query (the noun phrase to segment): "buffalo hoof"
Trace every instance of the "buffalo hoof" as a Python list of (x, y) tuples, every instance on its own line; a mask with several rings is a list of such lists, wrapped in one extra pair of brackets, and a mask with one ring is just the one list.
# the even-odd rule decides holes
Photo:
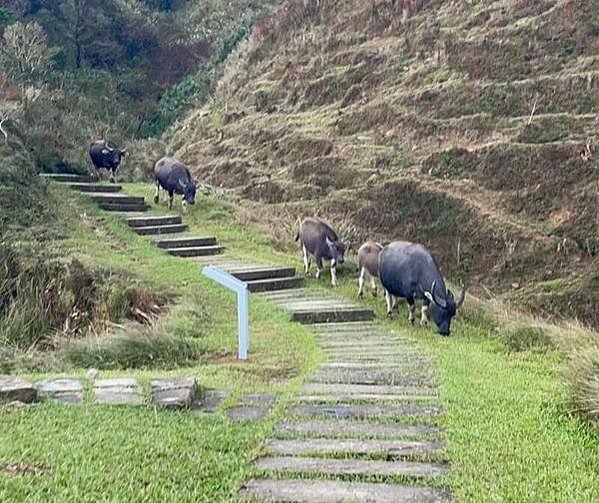
[(358, 298), (361, 299), (364, 297), (363, 293), (361, 292), (358, 293)]
[(414, 319), (410, 319), (408, 320), (411, 325), (413, 326), (415, 325), (415, 321)]
[(392, 320), (393, 318), (393, 313), (391, 312), (387, 312), (387, 319)]

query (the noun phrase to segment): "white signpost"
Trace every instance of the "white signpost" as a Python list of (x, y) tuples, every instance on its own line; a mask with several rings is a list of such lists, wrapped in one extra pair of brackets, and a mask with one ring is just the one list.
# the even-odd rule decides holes
[(202, 272), (204, 275), (231, 290), (237, 292), (238, 322), (238, 355), (239, 359), (244, 360), (248, 359), (249, 342), (249, 292), (247, 283), (241, 281), (230, 274), (214, 266), (205, 266)]

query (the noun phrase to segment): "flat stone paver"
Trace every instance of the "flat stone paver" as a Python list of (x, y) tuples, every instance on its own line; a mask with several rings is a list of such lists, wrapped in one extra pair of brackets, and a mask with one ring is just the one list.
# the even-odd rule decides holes
[(116, 379), (110, 379), (98, 380), (94, 382), (93, 387), (96, 403), (104, 405), (138, 405), (142, 404), (142, 394), (136, 380), (131, 378), (120, 378)]
[(268, 408), (262, 407), (238, 406), (240, 407), (233, 407), (229, 408), (226, 412), (228, 417), (233, 421), (240, 422), (253, 422), (258, 421), (264, 418), (268, 413)]
[(197, 387), (195, 378), (191, 377), (180, 377), (176, 378), (154, 379), (150, 381), (150, 385), (151, 395), (150, 402), (155, 405), (171, 409), (176, 409), (189, 408), (193, 402), (196, 392)]
[(428, 402), (436, 400), (435, 395), (398, 395), (384, 394), (380, 395), (372, 394), (362, 394), (357, 393), (353, 394), (342, 394), (320, 395), (300, 395), (295, 398), (295, 403), (339, 403), (362, 402), (374, 403), (389, 402), (409, 402), (424, 401)]
[(347, 371), (328, 371), (319, 371), (311, 377), (311, 382), (332, 383), (361, 384), (369, 384), (408, 385), (412, 386), (417, 385), (435, 385), (435, 380), (429, 375), (405, 375), (395, 372), (371, 371), (361, 371), (357, 370)]
[(355, 404), (324, 404), (322, 405), (299, 405), (290, 407), (289, 414), (296, 416), (327, 416), (341, 418), (371, 418), (405, 416), (429, 416), (439, 414), (441, 411), (440, 407), (424, 405), (402, 404), (365, 405)]
[(262, 406), (271, 406), (275, 404), (278, 399), (277, 395), (266, 393), (253, 393), (242, 396), (242, 401), (247, 404), (251, 405)]
[(50, 400), (67, 404), (82, 404), (84, 399), (84, 393), (83, 386), (80, 380), (72, 378), (56, 378), (37, 382), (35, 385), (38, 391), (38, 395), (41, 400)]
[(339, 439), (314, 438), (310, 439), (272, 439), (268, 441), (266, 447), (269, 452), (280, 455), (297, 456), (316, 454), (359, 454), (396, 456), (434, 454), (441, 452), (443, 448), (443, 443), (438, 441), (383, 440), (377, 439), (370, 440), (354, 439)]
[(196, 400), (192, 405), (194, 412), (202, 414), (212, 414), (217, 411), (224, 400), (230, 396), (230, 390), (226, 389), (205, 389), (202, 397), (200, 400)]
[(384, 395), (382, 394), (401, 395), (419, 395), (428, 394), (433, 396), (437, 394), (435, 388), (416, 386), (373, 385), (323, 383), (307, 383), (302, 387), (302, 391), (307, 394), (344, 394), (346, 395), (358, 393)]
[(287, 473), (342, 475), (380, 476), (389, 476), (404, 475), (416, 477), (432, 477), (447, 474), (449, 470), (447, 464), (437, 463), (394, 461), (363, 460), (355, 459), (334, 459), (303, 457), (280, 456), (257, 459), (255, 466), (260, 470)]
[(391, 438), (438, 437), (441, 431), (436, 427), (424, 425), (406, 425), (398, 423), (373, 423), (361, 421), (332, 420), (294, 421), (287, 421), (279, 424), (276, 431), (278, 435), (286, 435), (303, 436), (317, 438), (322, 437), (339, 438), (344, 437), (393, 439)]
[(451, 501), (451, 497), (446, 491), (427, 487), (410, 486), (389, 484), (365, 483), (319, 480), (303, 480), (285, 479), (267, 480), (253, 480), (244, 485), (241, 491), (242, 496), (248, 500), (280, 502), (309, 503), (398, 503), (406, 502), (415, 503), (438, 503)]
[(36, 401), (38, 393), (37, 390), (32, 383), (21, 378), (10, 376), (0, 376), (0, 400), (5, 402), (18, 401), (24, 403), (31, 403)]

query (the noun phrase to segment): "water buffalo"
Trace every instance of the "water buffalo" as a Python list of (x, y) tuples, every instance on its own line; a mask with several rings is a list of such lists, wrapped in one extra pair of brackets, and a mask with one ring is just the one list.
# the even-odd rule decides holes
[(154, 199), (155, 204), (159, 202), (159, 194), (161, 186), (169, 195), (169, 199), (168, 208), (172, 209), (174, 194), (182, 195), (182, 202), (183, 210), (187, 211), (187, 203), (194, 205), (197, 187), (191, 176), (191, 173), (185, 165), (179, 161), (171, 157), (163, 157), (155, 163), (154, 171), (155, 179), (156, 191)]
[(336, 268), (337, 264), (341, 264), (345, 261), (346, 244), (340, 241), (336, 233), (328, 224), (317, 218), (306, 218), (301, 224), (299, 231), (296, 236), (295, 241), (299, 240), (302, 247), (305, 269), (305, 274), (308, 275), (311, 263), (310, 255), (315, 257), (317, 268), (317, 272), (316, 277), (319, 278), (323, 270), (323, 260), (330, 260), (330, 264), (332, 281), (332, 286), (337, 286)]
[(420, 245), (401, 241), (397, 241), (388, 245), (381, 251), (379, 259), (379, 271), (381, 282), (387, 293), (387, 306), (388, 316), (391, 317), (393, 305), (393, 297), (405, 298), (409, 306), (409, 321), (414, 324), (415, 298), (423, 301), (421, 320), (421, 325), (426, 325), (428, 320), (427, 313), (430, 305), (432, 317), (438, 328), (439, 335), (449, 336), (451, 320), (464, 301), (465, 297), (465, 288), (460, 294), (456, 302), (451, 291), (447, 289), (439, 268), (436, 261), (429, 251)]
[(116, 183), (116, 172), (118, 169), (122, 160), (127, 153), (127, 148), (120, 149), (112, 142), (103, 139), (92, 142), (89, 149), (89, 153), (98, 177), (99, 178), (98, 170), (103, 169), (110, 170), (110, 179), (112, 183)]
[(358, 297), (362, 298), (364, 285), (365, 277), (369, 277), (371, 281), (372, 292), (376, 297), (377, 291), (377, 285), (376, 280), (379, 276), (379, 255), (384, 246), (380, 244), (372, 241), (368, 241), (359, 248), (358, 253), (359, 284)]

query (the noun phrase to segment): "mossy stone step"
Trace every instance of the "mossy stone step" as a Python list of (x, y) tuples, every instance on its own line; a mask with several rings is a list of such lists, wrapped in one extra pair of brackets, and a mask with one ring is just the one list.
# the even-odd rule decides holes
[(440, 453), (444, 447), (443, 443), (439, 441), (402, 440), (360, 439), (347, 439), (310, 438), (306, 439), (270, 439), (266, 445), (267, 452), (279, 455), (294, 456), (333, 454), (376, 455), (389, 457), (418, 456)]
[(136, 203), (104, 202), (99, 202), (98, 204), (99, 208), (105, 211), (112, 212), (121, 212), (125, 213), (132, 212), (143, 212), (147, 211), (148, 207), (145, 203)]
[(276, 290), (300, 287), (303, 283), (303, 278), (295, 276), (291, 277), (260, 279), (247, 281), (249, 291), (252, 292), (277, 291)]
[(133, 228), (136, 233), (140, 235), (153, 235), (170, 234), (183, 232), (188, 229), (188, 224), (173, 224), (171, 225), (142, 226), (137, 226)]
[(217, 245), (217, 239), (214, 237), (180, 237), (182, 238), (160, 239), (155, 241), (155, 244), (160, 248), (165, 249), (190, 248), (196, 247), (215, 246)]
[(216, 255), (221, 254), (224, 250), (224, 246), (215, 245), (213, 246), (201, 246), (173, 248), (166, 250), (169, 254), (178, 257), (184, 257), (182, 258)]
[(41, 173), (40, 176), (45, 179), (63, 183), (93, 183), (98, 181), (97, 178), (90, 175), (66, 174), (67, 173)]
[(122, 191), (122, 186), (114, 184), (85, 183), (69, 183), (69, 187), (80, 192), (87, 193), (116, 193)]
[(346, 418), (357, 418), (361, 419), (374, 418), (409, 416), (431, 416), (439, 414), (441, 411), (440, 407), (427, 405), (401, 404), (384, 404), (380, 405), (372, 404), (365, 405), (359, 404), (349, 404), (344, 404), (297, 405), (288, 409), (288, 413), (293, 416), (325, 417)]
[(277, 427), (276, 434), (279, 438), (283, 436), (298, 436), (316, 438), (340, 438), (344, 437), (363, 438), (380, 438), (384, 439), (403, 438), (437, 437), (441, 434), (439, 429), (428, 425), (407, 425), (399, 423), (374, 423), (362, 421), (330, 419), (328, 420), (294, 421), (285, 421)]
[(357, 502), (368, 503), (372, 502), (381, 503), (438, 503), (451, 501), (451, 496), (448, 492), (434, 488), (391, 484), (347, 482), (343, 481), (284, 479), (260, 479), (248, 481), (240, 492), (241, 496), (249, 501), (288, 502), (301, 503), (336, 503)]
[(361, 394), (390, 395), (423, 395), (436, 396), (438, 391), (434, 388), (419, 386), (378, 385), (363, 384), (321, 383), (307, 382), (302, 388), (302, 392), (308, 394), (336, 394), (340, 395)]
[(257, 460), (254, 465), (258, 469), (265, 471), (281, 473), (343, 475), (378, 476), (396, 476), (401, 475), (415, 477), (434, 477), (447, 474), (449, 470), (448, 465), (441, 463), (367, 460), (353, 459), (332, 459), (305, 457), (280, 456), (263, 458)]
[(249, 268), (245, 270), (235, 269), (231, 270), (231, 274), (241, 281), (254, 281), (281, 278), (287, 278), (294, 277), (296, 273), (295, 267), (267, 267), (257, 266), (259, 267)]
[(91, 192), (86, 194), (94, 201), (100, 203), (123, 204), (136, 204), (140, 205), (145, 204), (144, 197), (138, 196), (131, 196), (122, 194), (110, 193), (103, 193)]
[(282, 309), (291, 312), (293, 320), (303, 324), (330, 322), (365, 320), (370, 320), (374, 318), (374, 313), (371, 309), (356, 307), (339, 307), (339, 308), (323, 306), (313, 310), (304, 308), (300, 309), (286, 308), (283, 304)]
[(170, 225), (181, 224), (182, 222), (181, 216), (177, 215), (169, 215), (165, 216), (148, 216), (127, 218), (127, 222), (130, 227), (151, 227), (165, 225)]

